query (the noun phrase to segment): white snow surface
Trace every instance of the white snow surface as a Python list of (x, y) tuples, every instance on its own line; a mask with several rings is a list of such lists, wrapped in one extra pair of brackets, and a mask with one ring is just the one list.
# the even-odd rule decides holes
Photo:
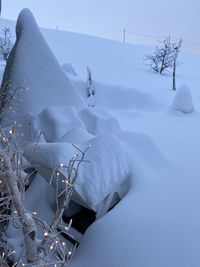
[(85, 126), (81, 119), (79, 117), (77, 113), (75, 108), (65, 106), (67, 107), (50, 107), (43, 110), (39, 115), (34, 117), (32, 121), (33, 134), (36, 140), (41, 131), (46, 141), (47, 142), (55, 142), (62, 138), (67, 132), (73, 128), (78, 127), (85, 128)]
[[(83, 151), (89, 146), (92, 146), (87, 150), (86, 158), (89, 162), (81, 165), (75, 186), (75, 190), (84, 202), (80, 203), (85, 206), (97, 211), (98, 204), (107, 196), (115, 190), (122, 182), (126, 180), (129, 175), (130, 169), (128, 157), (124, 151), (123, 146), (115, 136), (111, 134), (105, 134), (89, 140), (78, 147)], [(33, 152), (35, 149), (35, 145), (31, 145), (27, 147), (24, 154), (27, 159), (32, 159), (32, 163), (35, 165), (39, 165), (38, 170), (41, 175), (49, 182), (54, 168), (61, 163), (67, 165), (72, 156), (79, 152), (70, 144), (66, 143), (55, 143), (39, 143), (33, 157)]]
[(77, 76), (77, 75), (71, 63), (64, 63), (62, 66), (62, 68), (64, 71), (65, 72), (68, 74), (70, 74), (76, 76)]
[[(172, 107), (173, 100), (180, 93), (172, 91), (172, 78), (170, 74), (160, 75), (146, 70), (143, 61), (144, 54), (153, 50), (151, 47), (123, 44), (116, 42), (64, 31), (43, 29), (42, 33), (61, 65), (71, 61), (79, 77), (66, 74), (86, 101), (86, 65), (91, 67), (96, 87), (95, 103), (98, 108), (105, 108), (106, 112), (117, 118), (122, 131), (117, 133), (115, 137), (122, 145), (123, 151), (128, 157), (131, 164), (131, 187), (128, 193), (114, 209), (90, 226), (83, 238), (70, 263), (71, 267), (133, 267), (198, 267), (200, 262), (200, 193), (200, 181), (199, 177), (200, 169), (199, 159), (200, 151), (200, 118), (199, 114), (200, 108), (200, 57), (182, 53), (180, 59), (183, 63), (177, 67), (177, 85), (187, 84), (194, 103), (185, 99), (187, 94), (183, 93), (183, 102), (178, 99), (175, 106), (188, 111), (188, 107), (195, 107), (195, 112), (188, 114), (182, 112), (175, 112)], [(66, 133), (60, 140), (68, 141), (70, 131), (76, 131), (76, 139), (80, 143), (91, 140), (86, 129), (75, 127)], [(57, 143), (47, 144), (49, 149), (51, 145), (57, 147)], [(34, 204), (40, 206), (40, 198)], [(61, 142), (59, 152), (63, 151)], [(71, 145), (68, 144), (69, 155)]]
[(112, 116), (107, 112), (103, 109), (97, 108), (84, 108), (79, 111), (79, 115), (85, 124), (86, 128), (90, 134), (97, 135), (99, 135), (107, 133), (115, 133), (121, 130), (120, 126), (116, 118)]
[(172, 104), (172, 109), (176, 111), (179, 111), (185, 114), (189, 114), (193, 112), (194, 110), (193, 102), (191, 94), (189, 88), (185, 85), (184, 84), (180, 86), (175, 96), (174, 100)]
[(4, 125), (10, 124), (14, 121), (17, 121), (22, 124), (24, 116), (28, 113), (37, 114), (47, 107), (47, 103), (51, 106), (73, 106), (78, 109), (84, 106), (84, 103), (81, 97), (65, 74), (46, 43), (40, 31), (32, 14), (28, 9), (23, 9), (19, 15), (16, 27), (16, 32), (17, 38), (6, 68), (4, 80), (9, 80), (11, 84), (8, 93), (13, 92), (20, 87), (25, 87), (26, 89), (17, 90), (15, 98), (12, 102), (12, 109), (6, 113), (6, 118), (2, 120)]

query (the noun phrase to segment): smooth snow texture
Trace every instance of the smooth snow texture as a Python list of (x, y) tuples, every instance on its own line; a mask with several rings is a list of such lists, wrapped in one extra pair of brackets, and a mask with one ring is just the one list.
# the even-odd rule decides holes
[[(143, 90), (139, 90), (133, 87), (129, 89), (126, 85), (122, 86), (112, 85), (95, 81), (93, 81), (93, 85), (95, 92), (94, 100), (95, 104), (95, 107), (102, 108), (109, 110), (122, 109), (131, 109), (149, 111), (158, 111), (162, 109), (162, 100), (157, 98), (159, 97), (151, 93)], [(86, 102), (88, 101), (87, 94), (87, 82), (83, 80), (78, 77), (70, 77), (74, 86), (75, 86), (82, 96)]]
[(62, 138), (68, 131), (75, 127), (80, 127), (84, 129), (85, 128), (84, 124), (78, 115), (75, 108), (71, 107), (50, 107), (48, 108), (43, 110), (39, 115), (34, 118), (32, 122), (33, 132), (33, 133), (36, 139), (41, 131), (47, 142), (55, 142)]
[(57, 141), (61, 142), (65, 142), (73, 144), (80, 144), (85, 142), (95, 137), (95, 136), (89, 133), (84, 129), (79, 127), (75, 127), (70, 130)]
[(185, 114), (189, 114), (193, 112), (194, 111), (194, 107), (192, 97), (189, 88), (185, 85), (184, 84), (180, 86), (177, 91), (173, 102), (171, 108), (176, 111), (179, 111)]
[(62, 65), (62, 69), (63, 69), (65, 73), (70, 74), (76, 76), (77, 76), (77, 75), (71, 63), (65, 63)]
[(122, 131), (124, 132), (119, 132), (117, 136), (124, 145), (124, 148), (131, 159), (133, 170), (137, 166), (139, 165), (141, 169), (141, 167), (146, 168), (144, 169), (149, 168), (149, 170), (153, 170), (157, 172), (160, 168), (166, 167), (168, 164), (168, 160), (169, 160), (157, 146), (151, 137), (150, 138), (147, 134), (132, 132), (134, 131)]
[(19, 87), (25, 87), (29, 89), (16, 90), (15, 98), (12, 102), (12, 110), (8, 110), (8, 112), (3, 120), (3, 124), (6, 125), (10, 124), (14, 121), (23, 122), (23, 117), (28, 113), (35, 115), (42, 111), (45, 108), (51, 106), (73, 106), (78, 109), (84, 106), (84, 104), (81, 97), (63, 71), (49, 48), (40, 32), (33, 16), (28, 9), (23, 9), (18, 18), (16, 29), (17, 40), (11, 53), (8, 62), (4, 75), (3, 84), (10, 80), (11, 84), (7, 94), (8, 95), (14, 91)]
[(79, 115), (80, 117), (83, 121), (89, 133), (95, 135), (99, 135), (107, 133), (111, 133), (115, 134), (117, 132), (121, 130), (120, 126), (116, 118), (112, 116), (107, 112), (103, 109), (97, 108), (93, 108), (89, 107), (91, 108), (85, 108), (79, 111)]
[[(32, 211), (36, 211), (38, 216), (42, 219), (49, 224), (51, 223), (54, 215), (55, 205), (56, 207), (55, 200), (55, 190), (51, 187), (49, 185), (39, 174), (36, 174), (30, 187), (27, 189), (25, 197), (25, 201), (27, 210)], [(40, 229), (38, 234), (43, 234), (43, 229), (39, 227), (37, 228)], [(38, 199), (40, 202), (39, 206), (38, 204)]]

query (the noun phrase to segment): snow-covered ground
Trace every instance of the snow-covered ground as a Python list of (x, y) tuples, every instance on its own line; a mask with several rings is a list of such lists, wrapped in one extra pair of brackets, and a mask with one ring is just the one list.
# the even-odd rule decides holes
[[(200, 150), (199, 138), (200, 134), (200, 57), (182, 53), (180, 59), (181, 63), (177, 70), (177, 85), (186, 84), (190, 91), (184, 86), (180, 88), (180, 92), (172, 92), (172, 78), (170, 74), (160, 75), (147, 70), (143, 61), (144, 54), (152, 50), (152, 47), (125, 44), (73, 33), (43, 29), (42, 32), (47, 42), (61, 65), (67, 62), (71, 62), (78, 76), (68, 75), (74, 85), (84, 97), (85, 93), (86, 67), (89, 66), (92, 71), (96, 93), (95, 100), (97, 108), (103, 108), (117, 119), (123, 131), (115, 134), (121, 141), (128, 156), (132, 166), (131, 181), (131, 187), (128, 193), (114, 209), (90, 226), (83, 238), (69, 266), (76, 267), (132, 267), (198, 267), (200, 263), (200, 193), (200, 166), (199, 162)], [(181, 107), (189, 112), (181, 112)]]

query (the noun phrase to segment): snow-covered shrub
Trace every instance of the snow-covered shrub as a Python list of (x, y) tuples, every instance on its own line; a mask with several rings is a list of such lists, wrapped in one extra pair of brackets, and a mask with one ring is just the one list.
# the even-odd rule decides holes
[(95, 90), (94, 83), (92, 78), (92, 74), (91, 70), (87, 65), (87, 82), (86, 80), (87, 89), (88, 105), (90, 107), (94, 107), (95, 105), (94, 98), (95, 94)]
[(171, 108), (173, 109), (171, 110), (179, 111), (185, 114), (189, 114), (193, 112), (194, 111), (194, 107), (192, 97), (189, 88), (184, 84), (182, 85), (181, 85), (177, 91), (173, 102)]

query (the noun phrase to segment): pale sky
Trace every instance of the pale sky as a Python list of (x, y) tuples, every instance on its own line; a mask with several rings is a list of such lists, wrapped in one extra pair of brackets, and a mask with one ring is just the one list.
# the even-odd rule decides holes
[[(178, 38), (182, 38), (185, 42), (189, 41), (191, 46), (196, 46), (200, 49), (200, 0), (115, 0), (39, 0), (2, 0), (2, 17), (9, 19), (16, 20), (19, 13), (22, 8), (27, 7), (32, 11), (39, 25), (43, 27), (55, 28), (77, 32), (89, 34), (116, 40), (122, 40), (123, 27), (128, 31), (145, 35), (162, 36), (166, 36), (170, 35)], [(139, 37), (130, 33), (126, 33), (127, 42), (142, 41), (151, 41), (156, 38), (144, 37)]]

